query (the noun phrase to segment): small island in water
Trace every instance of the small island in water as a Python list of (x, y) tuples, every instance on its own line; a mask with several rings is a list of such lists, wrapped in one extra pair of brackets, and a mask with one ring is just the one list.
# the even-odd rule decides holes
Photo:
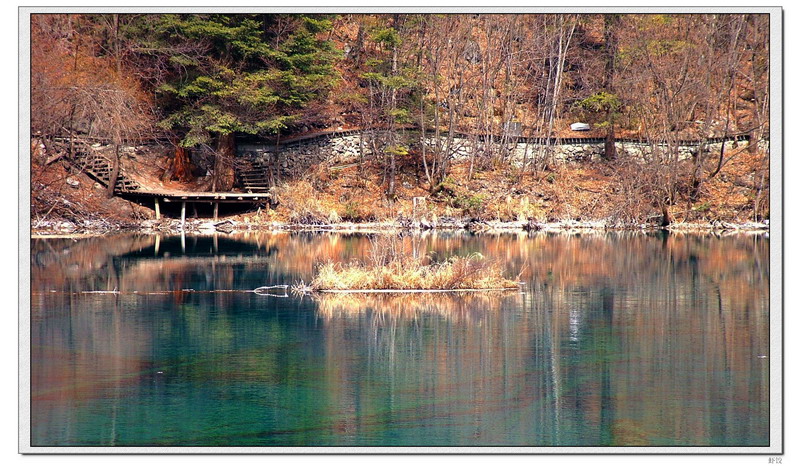
[(440, 262), (434, 262), (429, 256), (409, 255), (403, 252), (401, 244), (395, 237), (381, 237), (372, 241), (370, 251), (366, 260), (347, 263), (328, 261), (319, 266), (311, 284), (298, 283), (294, 287), (295, 292), (426, 292), (511, 290), (520, 288), (520, 282), (503, 277), (503, 270), (498, 263), (486, 260), (481, 253), (475, 253), (465, 256), (452, 256)]

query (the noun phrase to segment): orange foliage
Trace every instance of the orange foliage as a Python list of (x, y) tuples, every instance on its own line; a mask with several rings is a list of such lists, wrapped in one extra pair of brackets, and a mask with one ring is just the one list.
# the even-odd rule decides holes
[(80, 15), (32, 15), (31, 38), (31, 130), (46, 137), (61, 136), (70, 132), (82, 133), (120, 141), (137, 135), (149, 125), (150, 118), (148, 98), (133, 75), (123, 68), (117, 58), (110, 55), (104, 55), (97, 34), (85, 29), (91, 24)]

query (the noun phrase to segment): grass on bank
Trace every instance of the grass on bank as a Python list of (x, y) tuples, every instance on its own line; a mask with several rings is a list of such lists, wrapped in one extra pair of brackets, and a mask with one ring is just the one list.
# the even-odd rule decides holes
[[(341, 222), (392, 222), (409, 219), (436, 223), (440, 219), (495, 221), (531, 221), (542, 222), (564, 220), (602, 221), (615, 225), (639, 226), (663, 215), (660, 203), (663, 171), (649, 163), (631, 158), (556, 164), (546, 170), (521, 171), (507, 164), (484, 167), (471, 172), (469, 161), (452, 161), (448, 177), (432, 188), (416, 165), (419, 161), (409, 156), (399, 164), (395, 197), (386, 197), (385, 170), (375, 161), (336, 170), (323, 164), (307, 172), (302, 180), (288, 180), (274, 190), (280, 201), (270, 220), (305, 225), (323, 225)], [(743, 151), (723, 166), (721, 175), (704, 181), (698, 199), (688, 204), (684, 195), (665, 208), (674, 222), (699, 222), (717, 220), (740, 222), (751, 220), (756, 210), (761, 217), (768, 217), (769, 186), (767, 178), (759, 178), (768, 159), (768, 153), (759, 152), (753, 155)], [(689, 160), (677, 167), (679, 178), (688, 178), (694, 169)]]
[(298, 289), (316, 291), (364, 291), (387, 290), (486, 290), (519, 289), (519, 282), (504, 277), (502, 269), (495, 263), (487, 261), (479, 254), (452, 257), (440, 262), (434, 262), (428, 257), (423, 257), (405, 254), (396, 239), (383, 239), (373, 242), (367, 261), (344, 263), (327, 262), (321, 265), (312, 281), (309, 285), (301, 285)]

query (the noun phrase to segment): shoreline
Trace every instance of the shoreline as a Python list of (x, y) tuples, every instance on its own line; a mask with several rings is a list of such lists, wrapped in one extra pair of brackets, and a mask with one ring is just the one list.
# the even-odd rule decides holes
[(349, 222), (321, 225), (308, 225), (278, 222), (256, 223), (224, 219), (218, 221), (193, 219), (187, 220), (182, 230), (180, 219), (164, 219), (125, 223), (116, 223), (100, 220), (81, 225), (63, 221), (47, 222), (30, 229), (30, 238), (57, 238), (61, 237), (84, 238), (124, 233), (181, 235), (181, 233), (194, 235), (227, 234), (254, 232), (319, 232), (366, 234), (420, 234), (428, 232), (462, 232), (474, 234), (531, 233), (584, 233), (629, 232), (648, 233), (662, 231), (673, 233), (696, 234), (770, 234), (770, 222), (728, 222), (720, 221), (688, 223), (675, 223), (665, 227), (655, 224), (624, 224), (601, 221), (582, 221), (566, 220), (550, 222), (516, 221), (508, 222), (492, 221), (461, 220), (438, 223), (405, 220), (353, 223)]

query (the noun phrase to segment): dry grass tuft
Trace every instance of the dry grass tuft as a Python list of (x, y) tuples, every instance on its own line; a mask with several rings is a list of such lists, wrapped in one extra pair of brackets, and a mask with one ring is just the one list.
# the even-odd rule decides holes
[(484, 208), (484, 218), (506, 222), (519, 221), (525, 222), (529, 220), (543, 221), (546, 217), (543, 209), (537, 203), (532, 203), (529, 196), (515, 197), (507, 195), (504, 197), (497, 197), (492, 199), (487, 202)]
[(281, 211), (286, 212), (291, 223), (305, 225), (326, 225), (340, 222), (341, 218), (336, 210), (337, 204), (331, 203), (316, 190), (310, 182), (303, 180), (284, 184), (274, 190), (279, 203)]
[(482, 290), (503, 289), (515, 289), (519, 287), (518, 283), (504, 277), (497, 263), (486, 261), (479, 253), (463, 257), (452, 257), (444, 261), (434, 263), (427, 257), (417, 257), (404, 254), (399, 242), (393, 238), (373, 241), (367, 262), (352, 262), (347, 264), (328, 262), (321, 265), (309, 286), (313, 290), (345, 291), (350, 290), (459, 290), (478, 289)]

